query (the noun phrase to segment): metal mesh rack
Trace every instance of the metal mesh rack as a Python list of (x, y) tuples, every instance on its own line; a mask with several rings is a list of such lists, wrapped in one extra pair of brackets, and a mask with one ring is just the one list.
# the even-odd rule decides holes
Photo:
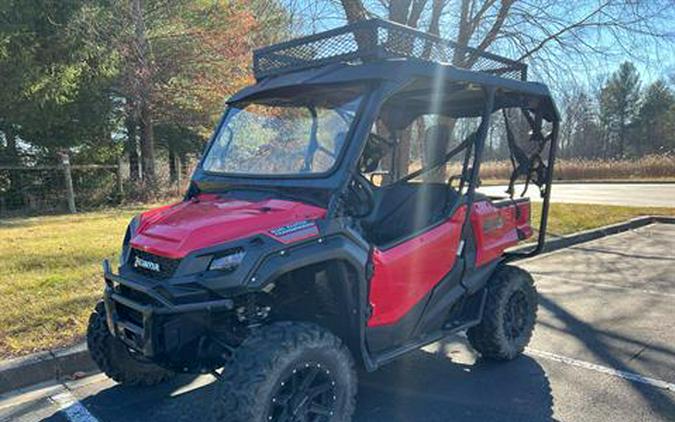
[(527, 66), (523, 63), (468, 47), (461, 47), (456, 43), (405, 26), (381, 19), (370, 19), (327, 31), (258, 49), (254, 51), (254, 72), (257, 79), (337, 62), (364, 62), (370, 60), (400, 57), (405, 57), (434, 62), (453, 64), (460, 68), (487, 73), (510, 79), (526, 80)]

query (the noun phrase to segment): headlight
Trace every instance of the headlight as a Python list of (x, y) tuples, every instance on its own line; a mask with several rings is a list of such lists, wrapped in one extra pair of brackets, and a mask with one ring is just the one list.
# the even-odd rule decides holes
[(233, 272), (241, 263), (245, 257), (246, 253), (243, 249), (239, 248), (235, 249), (224, 255), (214, 257), (211, 262), (209, 266), (209, 270), (212, 270), (228, 272)]

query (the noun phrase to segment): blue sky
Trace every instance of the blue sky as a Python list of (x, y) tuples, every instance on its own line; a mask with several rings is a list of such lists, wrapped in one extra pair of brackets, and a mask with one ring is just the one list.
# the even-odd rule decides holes
[[(586, 54), (585, 60), (581, 60), (571, 52), (565, 52), (555, 61), (542, 55), (530, 60), (530, 75), (549, 84), (563, 86), (568, 82), (564, 79), (574, 80), (576, 84), (589, 87), (597, 86), (599, 81), (618, 68), (621, 62), (628, 60), (635, 64), (645, 85), (659, 78), (665, 78), (675, 73), (675, 33), (672, 29), (675, 25), (675, 6), (669, 8), (666, 0), (664, 13), (659, 12), (659, 18), (650, 20), (658, 30), (670, 31), (670, 41), (657, 44), (652, 37), (637, 35), (633, 33), (614, 36), (607, 29), (599, 30), (593, 27), (579, 32), (579, 37), (569, 37), (568, 42), (586, 50), (596, 49), (604, 54)], [(311, 23), (296, 28), (305, 33), (317, 32), (343, 25), (345, 22), (341, 7), (338, 2), (306, 0), (281, 0), (286, 4), (292, 6), (302, 14), (320, 16)], [(561, 8), (553, 14), (565, 15), (561, 22), (578, 20), (594, 7), (597, 0), (586, 0), (582, 2), (555, 2), (553, 8)], [(519, 54), (504, 43), (496, 43), (488, 50), (492, 52), (514, 58)], [(447, 38), (452, 38), (454, 33), (451, 17), (442, 20), (442, 35)], [(656, 5), (658, 0), (650, 0), (649, 6)], [(544, 3), (548, 0), (540, 0), (532, 3)], [(554, 76), (545, 71), (555, 72)], [(546, 36), (540, 33), (539, 37)]]

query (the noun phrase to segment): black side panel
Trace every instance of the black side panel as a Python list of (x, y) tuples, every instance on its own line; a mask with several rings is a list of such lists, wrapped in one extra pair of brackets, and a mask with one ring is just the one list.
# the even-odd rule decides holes
[(463, 264), (462, 260), (458, 259), (453, 268), (432, 290), (431, 295), (423, 314), (414, 332), (415, 337), (440, 329), (446, 321), (450, 311), (455, 304), (466, 294), (466, 289), (460, 284)]
[(469, 294), (473, 294), (485, 286), (490, 277), (494, 272), (501, 261), (501, 259), (497, 259), (469, 272), (467, 272), (462, 281), (462, 285), (466, 288)]
[(432, 293), (430, 291), (426, 296), (421, 299), (407, 314), (396, 323), (393, 324), (366, 328), (366, 339), (369, 352), (374, 353), (398, 346), (410, 340), (430, 298)]

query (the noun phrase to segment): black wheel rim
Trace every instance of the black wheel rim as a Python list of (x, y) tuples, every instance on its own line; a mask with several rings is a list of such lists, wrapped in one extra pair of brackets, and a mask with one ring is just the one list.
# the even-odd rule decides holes
[(527, 299), (524, 292), (518, 290), (513, 293), (507, 302), (504, 315), (503, 327), (507, 338), (512, 341), (516, 340), (522, 335), (526, 328), (529, 316), (529, 307)]
[(330, 421), (335, 413), (337, 402), (337, 387), (334, 375), (327, 367), (315, 362), (308, 362), (300, 365), (291, 370), (286, 376), (282, 378), (271, 400), (271, 407), (268, 416), (268, 420), (278, 422), (319, 422)]

